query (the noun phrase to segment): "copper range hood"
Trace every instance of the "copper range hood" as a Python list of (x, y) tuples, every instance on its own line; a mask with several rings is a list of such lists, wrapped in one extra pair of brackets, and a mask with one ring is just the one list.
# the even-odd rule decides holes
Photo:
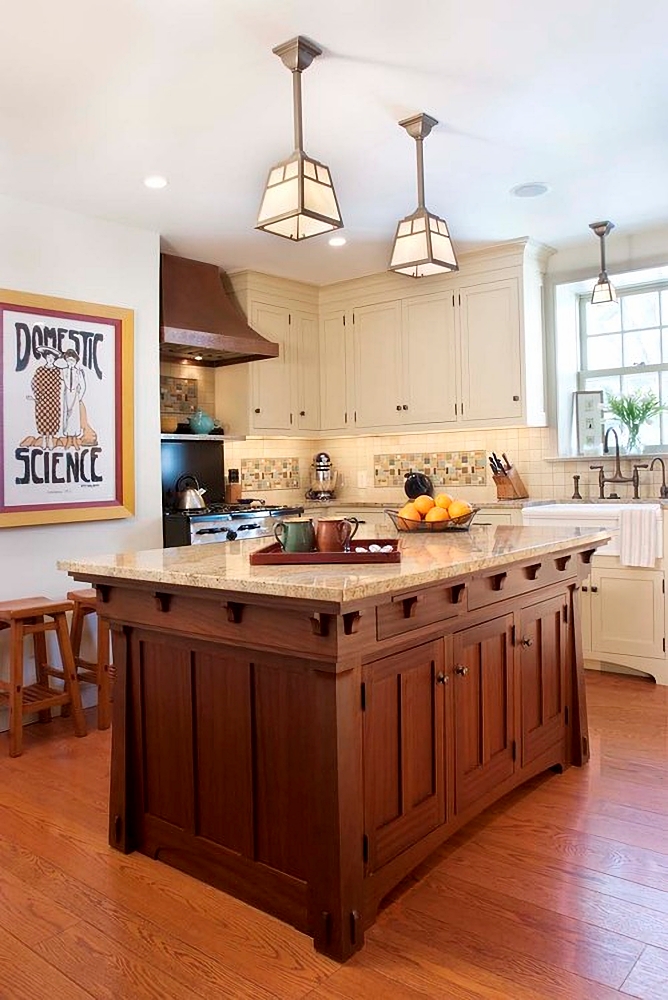
[(168, 254), (161, 254), (161, 277), (160, 356), (166, 360), (185, 360), (202, 365), (217, 367), (276, 357), (280, 346), (267, 340), (251, 328), (224, 291), (218, 266)]

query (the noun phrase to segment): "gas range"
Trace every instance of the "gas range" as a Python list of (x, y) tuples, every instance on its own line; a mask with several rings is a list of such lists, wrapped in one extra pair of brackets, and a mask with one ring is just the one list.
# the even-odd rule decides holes
[(235, 504), (215, 503), (205, 509), (184, 510), (165, 509), (163, 516), (164, 544), (168, 547), (221, 542), (272, 536), (275, 523), (285, 517), (303, 515), (303, 507), (299, 506), (266, 504), (262, 501), (253, 500)]

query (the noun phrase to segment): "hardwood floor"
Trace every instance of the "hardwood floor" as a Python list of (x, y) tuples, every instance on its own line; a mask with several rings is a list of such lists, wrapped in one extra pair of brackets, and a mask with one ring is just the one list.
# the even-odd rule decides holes
[(178, 872), (135, 853), (126, 857), (106, 847), (106, 813), (110, 735), (94, 728), (94, 713), (86, 739), (74, 739), (69, 720), (25, 729), (25, 755), (9, 760), (7, 733), (0, 736), (0, 1000), (106, 998), (207, 998), (311, 1000), (451, 1000), (561, 998), (565, 1000), (604, 1000), (629, 996), (652, 1000), (668, 999), (668, 689), (637, 678), (592, 673), (587, 676), (592, 760), (585, 768), (541, 776), (472, 822), (398, 888), (367, 935), (366, 947), (343, 967), (315, 953), (308, 938), (280, 922)]

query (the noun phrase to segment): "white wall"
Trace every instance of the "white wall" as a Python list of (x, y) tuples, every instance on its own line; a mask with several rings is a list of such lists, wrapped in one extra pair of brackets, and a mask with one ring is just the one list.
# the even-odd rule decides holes
[[(159, 320), (159, 234), (135, 229), (52, 208), (0, 197), (0, 287), (134, 309), (135, 327), (135, 517), (121, 520), (10, 528), (0, 528), (0, 600), (37, 595), (60, 599), (74, 583), (66, 574), (56, 569), (57, 559), (161, 546), (161, 523), (158, 324)], [(0, 668), (6, 673), (6, 634), (0, 632)]]

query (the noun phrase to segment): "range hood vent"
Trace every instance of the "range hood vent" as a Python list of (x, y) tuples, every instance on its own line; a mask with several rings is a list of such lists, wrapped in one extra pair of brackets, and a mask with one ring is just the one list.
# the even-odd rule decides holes
[(276, 357), (280, 346), (267, 340), (251, 328), (224, 291), (218, 266), (168, 254), (161, 254), (161, 289), (160, 356), (167, 360), (184, 360), (203, 365), (217, 367)]

